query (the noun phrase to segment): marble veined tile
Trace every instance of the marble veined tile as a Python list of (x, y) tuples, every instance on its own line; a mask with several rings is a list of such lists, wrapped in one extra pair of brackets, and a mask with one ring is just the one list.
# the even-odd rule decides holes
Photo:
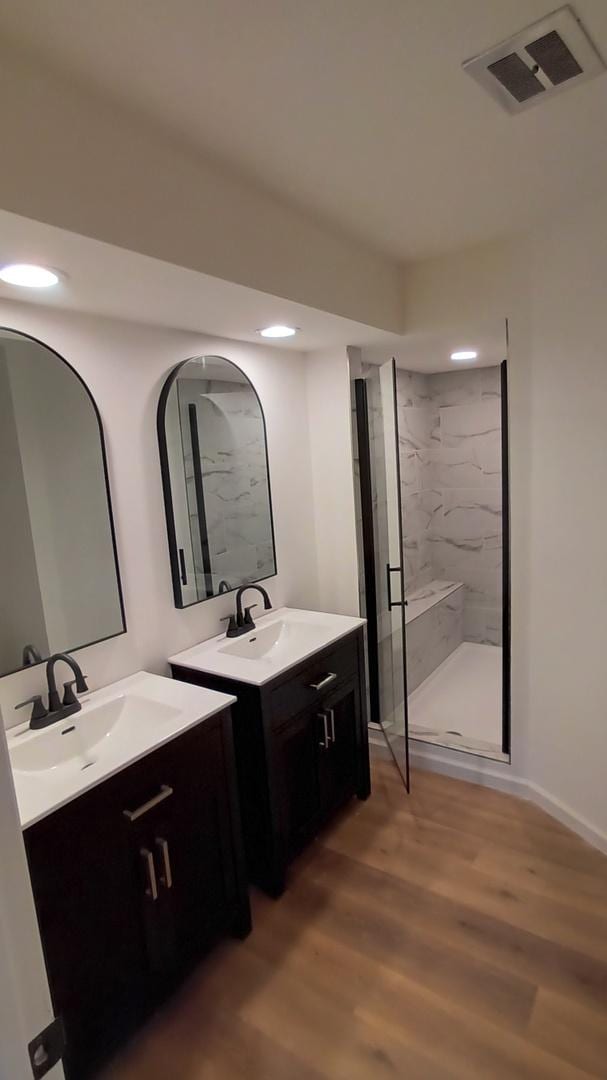
[(420, 407), (430, 403), (431, 397), (428, 381), (428, 376), (419, 372), (412, 372), (397, 368), (396, 374), (397, 396), (398, 405), (403, 407), (412, 406)]
[(424, 533), (433, 533), (436, 528), (440, 528), (442, 522), (443, 510), (443, 495), (442, 491), (433, 489), (423, 490), (420, 494), (420, 512)]
[(501, 416), (500, 401), (496, 399), (489, 399), (480, 403), (455, 406), (440, 409), (440, 421), (441, 441), (444, 446), (459, 447), (466, 440), (473, 438), (482, 439), (501, 430)]
[(398, 412), (399, 424), (399, 441), (401, 449), (408, 450), (418, 450), (431, 448), (436, 439), (433, 440), (434, 414), (430, 408), (405, 407), (399, 408)]
[(483, 470), (483, 482), (485, 486), (501, 486), (502, 480), (502, 462), (501, 429), (498, 431), (490, 433), (478, 440), (474, 440), (479, 446), (479, 456), (482, 462)]
[(482, 463), (480, 449), (475, 439), (464, 440), (462, 445), (458, 447), (445, 447), (436, 452), (438, 459), (435, 464), (435, 473), (438, 486), (444, 488), (463, 488), (482, 487), (486, 479)]
[(483, 568), (489, 571), (496, 570), (501, 572), (503, 564), (503, 541), (501, 536), (488, 538), (483, 544), (482, 557), (482, 564)]
[(427, 540), (416, 537), (405, 537), (403, 542), (405, 565), (405, 579), (407, 588), (415, 588), (429, 580), (432, 576), (432, 566), (430, 556), (430, 548)]
[(501, 398), (501, 372), (499, 366), (485, 367), (477, 370), (480, 377), (481, 399), (497, 398)]
[(429, 380), (433, 403), (439, 406), (447, 407), (481, 401), (480, 368), (463, 371), (440, 372), (430, 375)]
[(468, 571), (465, 584), (465, 605), (489, 607), (496, 609), (501, 605), (502, 597), (502, 577), (501, 568), (489, 569), (484, 567)]
[(420, 473), (418, 455), (416, 451), (406, 450), (401, 447), (400, 456), (400, 462), (402, 494), (406, 495), (418, 492), (421, 488)]
[(479, 605), (465, 604), (464, 611), (464, 640), (479, 644), (502, 645), (502, 606), (492, 608)]
[(407, 668), (408, 688), (409, 694), (458, 647), (463, 639), (463, 590), (458, 589), (413, 620), (407, 627)]
[(430, 421), (430, 443), (432, 448), (439, 448), (441, 445), (440, 408), (432, 405)]
[(272, 542), (257, 545), (257, 564), (256, 568), (260, 576), (267, 576), (276, 572)]
[(431, 561), (437, 577), (448, 580), (466, 581), (468, 573), (474, 569), (479, 569), (483, 567), (484, 542), (482, 538), (461, 540), (444, 537), (430, 536), (428, 541), (430, 552)]
[(437, 474), (437, 466), (440, 459), (441, 449), (431, 449), (429, 450), (420, 450), (416, 452), (420, 482), (420, 490), (431, 489), (436, 489), (439, 485)]
[(271, 527), (266, 515), (253, 515), (240, 518), (227, 517), (224, 522), (224, 527), (227, 549), (250, 545), (258, 546), (268, 542), (271, 538)]
[(500, 535), (502, 522), (501, 491), (492, 489), (445, 489), (442, 521), (439, 526), (442, 536), (456, 540), (483, 539)]
[(256, 572), (257, 560), (257, 552), (255, 546), (251, 545), (228, 551), (218, 555), (212, 560), (212, 572), (228, 581), (233, 587), (245, 580), (250, 580)]
[(430, 532), (438, 518), (442, 515), (442, 498), (440, 493), (435, 491), (423, 491), (405, 497), (403, 501), (403, 525), (405, 537), (419, 537)]

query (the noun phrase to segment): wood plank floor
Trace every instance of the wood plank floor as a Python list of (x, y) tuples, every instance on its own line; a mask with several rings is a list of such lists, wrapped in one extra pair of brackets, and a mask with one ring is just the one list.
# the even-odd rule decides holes
[(504, 794), (427, 772), (414, 772), (412, 796), (407, 797), (391, 762), (375, 760), (373, 793), (367, 804), (353, 802), (293, 866), (287, 893), (278, 901), (253, 895), (254, 930), (248, 941), (220, 945), (168, 1010), (155, 1020), (107, 1074), (108, 1080), (343, 1080), (435, 1080), (454, 1077), (519, 1080), (607, 1078), (607, 859), (533, 805)]

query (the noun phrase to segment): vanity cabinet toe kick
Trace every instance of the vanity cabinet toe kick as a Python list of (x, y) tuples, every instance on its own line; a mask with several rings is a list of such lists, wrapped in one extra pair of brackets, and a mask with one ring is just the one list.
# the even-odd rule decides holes
[(273, 896), (279, 896), (285, 888), (288, 864), (346, 801), (354, 796), (364, 800), (370, 795), (370, 783), (363, 630), (359, 628), (263, 686), (244, 683), (172, 663), (172, 677), (235, 695), (237, 702), (232, 707), (234, 740), (245, 846), (249, 879)]

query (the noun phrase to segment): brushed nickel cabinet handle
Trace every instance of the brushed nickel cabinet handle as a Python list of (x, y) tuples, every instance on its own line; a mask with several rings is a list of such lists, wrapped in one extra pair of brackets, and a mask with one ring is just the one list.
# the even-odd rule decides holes
[(323, 720), (324, 730), (324, 740), (319, 742), (320, 748), (328, 749), (329, 745), (329, 737), (328, 728), (327, 713), (318, 713), (318, 718)]
[(331, 726), (331, 739), (334, 744), (336, 740), (335, 729), (335, 714), (334, 709), (328, 709), (329, 714)]
[(314, 690), (319, 691), (327, 686), (334, 681), (337, 677), (337, 673), (332, 673), (330, 672), (317, 683), (309, 684), (309, 688)]
[(131, 823), (139, 818), (173, 794), (173, 789), (169, 786), (163, 784), (159, 793), (133, 811), (124, 809), (123, 814)]
[(167, 840), (161, 837), (157, 837), (155, 842), (162, 856), (163, 861), (164, 873), (159, 879), (166, 889), (172, 889), (172, 872), (169, 851), (169, 846)]
[(155, 902), (158, 898), (158, 892), (154, 862), (152, 853), (149, 849), (141, 848), (140, 854), (145, 863), (148, 882), (148, 886), (146, 889), (146, 895), (150, 897)]

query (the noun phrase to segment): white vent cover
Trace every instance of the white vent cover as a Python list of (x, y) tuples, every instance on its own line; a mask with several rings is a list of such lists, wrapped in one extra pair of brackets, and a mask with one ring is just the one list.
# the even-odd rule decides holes
[(462, 67), (510, 113), (518, 112), (580, 82), (588, 80), (605, 70), (605, 64), (570, 6), (566, 5), (491, 49), (465, 62)]

